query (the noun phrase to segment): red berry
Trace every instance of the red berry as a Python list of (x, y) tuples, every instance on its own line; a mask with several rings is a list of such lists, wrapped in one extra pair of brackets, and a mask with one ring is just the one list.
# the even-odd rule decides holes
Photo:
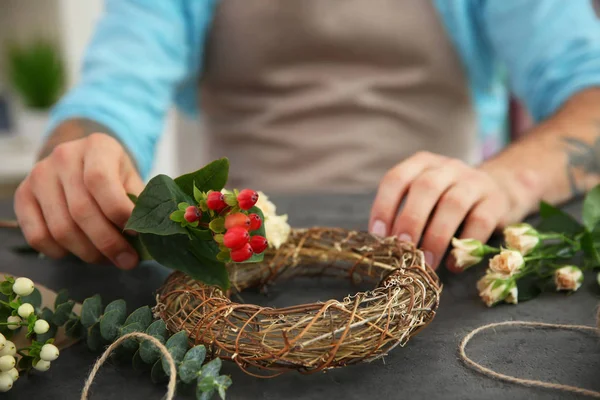
[(250, 226), (249, 230), (252, 231), (256, 230), (260, 228), (262, 224), (262, 221), (259, 215), (258, 214), (252, 213), (253, 214), (249, 214), (248, 217), (250, 220)]
[(262, 236), (257, 235), (252, 237), (251, 236), (249, 243), (252, 249), (255, 254), (259, 254), (265, 251), (268, 246), (268, 243), (266, 238)]
[(249, 234), (247, 230), (241, 227), (234, 227), (226, 231), (223, 238), (223, 243), (227, 248), (234, 249), (238, 249), (242, 247), (247, 244), (250, 238)]
[(251, 225), (251, 222), (247, 215), (240, 213), (235, 213), (225, 216), (225, 229), (230, 229), (237, 226), (241, 227), (245, 229), (249, 229)]
[(237, 197), (238, 203), (240, 208), (244, 210), (248, 210), (255, 205), (257, 201), (259, 196), (257, 192), (250, 189), (245, 189), (241, 191)]
[(187, 222), (192, 223), (198, 221), (201, 217), (202, 214), (200, 210), (195, 206), (190, 206), (188, 207), (187, 207), (185, 212), (184, 217)]
[(224, 200), (224, 195), (220, 192), (212, 192), (208, 194), (206, 202), (207, 202), (207, 207), (212, 210), (219, 212), (223, 210), (227, 205)]
[(248, 260), (253, 254), (252, 248), (251, 248), (250, 244), (246, 243), (245, 245), (238, 249), (234, 250), (231, 251), (230, 256), (233, 262), (242, 262)]

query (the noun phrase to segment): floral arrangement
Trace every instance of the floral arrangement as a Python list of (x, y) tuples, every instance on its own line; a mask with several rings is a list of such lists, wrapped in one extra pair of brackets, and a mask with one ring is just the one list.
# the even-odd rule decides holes
[[(541, 223), (535, 229), (531, 224), (522, 223), (509, 226), (503, 230), (505, 246), (498, 248), (491, 247), (473, 239), (453, 239), (451, 253), (456, 261), (456, 268), (464, 270), (478, 264), (487, 256), (491, 256), (486, 273), (477, 283), (479, 295), (485, 304), (490, 307), (501, 302), (514, 304), (533, 298), (543, 291), (550, 288), (559, 291), (575, 292), (580, 288), (584, 280), (583, 270), (600, 268), (600, 255), (598, 251), (600, 244), (600, 185), (589, 192), (584, 200), (581, 223), (567, 213), (544, 202), (540, 204)], [(597, 280), (600, 284), (600, 273)]]

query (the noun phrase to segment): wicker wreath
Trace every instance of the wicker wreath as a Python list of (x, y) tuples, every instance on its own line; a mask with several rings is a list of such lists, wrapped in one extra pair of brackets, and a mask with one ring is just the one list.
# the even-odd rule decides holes
[(185, 330), (194, 344), (204, 344), (212, 356), (235, 361), (245, 372), (254, 376), (272, 377), (291, 370), (308, 373), (374, 360), (384, 356), (395, 347), (405, 345), (410, 338), (433, 319), (439, 302), (441, 287), (435, 272), (425, 264), (422, 252), (411, 245), (392, 238), (381, 239), (364, 232), (325, 228), (313, 228), (306, 230), (293, 230), (287, 242), (277, 250), (269, 250), (261, 264), (235, 264), (228, 266), (233, 292), (264, 286), (295, 276), (323, 276), (350, 278), (353, 282), (362, 281), (376, 285), (375, 289), (348, 296), (341, 301), (336, 300), (279, 308), (236, 303), (228, 299), (231, 294), (198, 282), (179, 272), (173, 273), (159, 291), (155, 313), (164, 320), (171, 331)]

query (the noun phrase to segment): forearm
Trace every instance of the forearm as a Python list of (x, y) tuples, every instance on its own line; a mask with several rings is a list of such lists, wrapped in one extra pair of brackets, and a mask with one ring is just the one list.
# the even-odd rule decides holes
[(99, 123), (90, 119), (80, 118), (76, 118), (67, 120), (59, 124), (49, 135), (38, 155), (38, 159), (42, 159), (48, 156), (56, 146), (62, 143), (79, 139), (84, 138), (94, 133), (104, 133), (109, 135), (115, 137), (111, 130)]
[(560, 203), (588, 190), (600, 182), (600, 87), (581, 92), (574, 96), (553, 116), (535, 127), (527, 136), (513, 144), (497, 156), (481, 165), (480, 168), (488, 172), (502, 184), (510, 194), (515, 210), (520, 210), (518, 218), (522, 218), (528, 213), (535, 211), (541, 199), (554, 204)]

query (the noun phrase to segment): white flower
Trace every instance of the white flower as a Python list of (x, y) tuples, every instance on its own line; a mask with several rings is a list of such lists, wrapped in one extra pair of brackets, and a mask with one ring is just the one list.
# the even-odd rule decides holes
[(276, 207), (263, 192), (257, 191), (258, 195), (259, 195), (257, 203), (256, 202), (255, 206), (262, 210), (265, 220), (272, 216), (276, 216)]
[(512, 275), (516, 272), (521, 269), (524, 264), (524, 259), (521, 253), (515, 250), (503, 249), (502, 251), (491, 259), (489, 263), (489, 267), (491, 271), (503, 274), (508, 276)]
[(19, 376), (19, 373), (17, 369), (15, 368), (13, 368), (5, 373), (12, 377), (10, 378), (14, 381), (18, 380)]
[(16, 279), (14, 284), (13, 285), (13, 292), (20, 296), (27, 296), (31, 294), (34, 290), (34, 285), (33, 281), (28, 278), (22, 277)]
[(291, 226), (287, 223), (288, 215), (284, 215), (280, 216), (272, 216), (265, 220), (265, 228), (266, 238), (268, 243), (270, 247), (277, 249), (284, 243), (288, 240), (289, 235), (291, 231)]
[(35, 311), (33, 306), (29, 303), (25, 303), (20, 306), (19, 307), (17, 311), (18, 313), (21, 317), (26, 319)]
[(13, 330), (15, 330), (19, 328), (22, 320), (21, 319), (19, 316), (10, 316), (7, 318), (7, 322), (11, 324), (7, 325), (8, 329)]
[(48, 332), (49, 328), (50, 327), (48, 322), (42, 319), (40, 319), (35, 322), (34, 327), (33, 329), (36, 334), (43, 334), (47, 332)]
[(5, 372), (9, 371), (10, 370), (15, 367), (16, 363), (14, 356), (10, 355), (5, 355), (1, 357), (0, 358), (0, 371)]
[(557, 291), (564, 290), (576, 291), (581, 285), (584, 279), (582, 271), (578, 267), (574, 266), (565, 266), (560, 268), (555, 271), (554, 280), (557, 290)]
[(49, 361), (53, 361), (57, 359), (59, 355), (59, 351), (57, 347), (52, 344), (46, 344), (42, 346), (40, 353), (40, 357), (42, 360)]
[(483, 245), (481, 242), (474, 239), (461, 239), (453, 238), (452, 241), (453, 249), (451, 253), (456, 262), (456, 268), (465, 269), (478, 263), (482, 260), (484, 253)]
[(12, 388), (13, 384), (13, 380), (11, 376), (7, 373), (0, 373), (0, 392), (7, 392)]
[(47, 371), (50, 367), (51, 366), (51, 362), (41, 359), (36, 362), (38, 363), (34, 363), (33, 368), (39, 371), (43, 372)]
[(525, 255), (529, 253), (539, 244), (540, 240), (538, 233), (531, 225), (522, 223), (509, 226), (504, 229), (504, 233), (505, 241), (509, 248), (519, 251), (521, 254)]
[(16, 345), (11, 341), (10, 340), (6, 340), (4, 348), (0, 351), (0, 356), (10, 355), (12, 356), (16, 355)]
[(503, 274), (488, 271), (488, 273), (477, 282), (477, 288), (479, 292), (479, 295), (486, 305), (490, 307), (499, 302), (506, 299), (514, 286), (516, 290), (516, 286), (514, 280), (508, 278)]

